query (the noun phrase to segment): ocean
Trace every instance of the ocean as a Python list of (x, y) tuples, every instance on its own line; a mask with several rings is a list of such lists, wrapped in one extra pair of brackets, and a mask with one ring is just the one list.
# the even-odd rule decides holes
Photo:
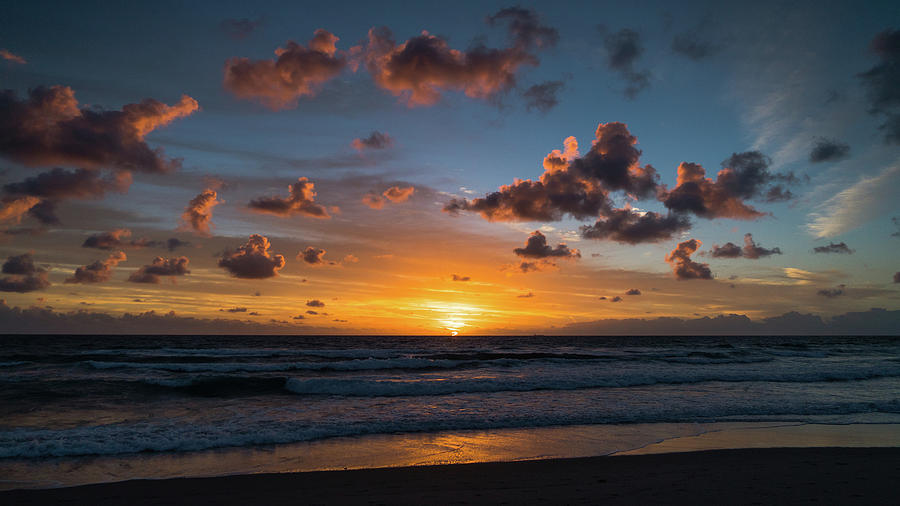
[(269, 449), (288, 444), (373, 435), (595, 426), (629, 427), (644, 424), (696, 424), (754, 422), (835, 424), (900, 423), (900, 339), (881, 337), (449, 337), (125, 336), (4, 336), (0, 340), (0, 464), (12, 462), (37, 468), (63, 458), (68, 462), (110, 455), (122, 459), (150, 454), (184, 455), (220, 449)]

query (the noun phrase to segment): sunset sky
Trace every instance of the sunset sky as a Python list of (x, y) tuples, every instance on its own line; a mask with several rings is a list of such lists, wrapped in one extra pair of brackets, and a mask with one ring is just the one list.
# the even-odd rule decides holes
[(5, 7), (0, 26), (0, 262), (4, 320), (72, 322), (71, 332), (103, 332), (104, 316), (132, 318), (141, 332), (171, 331), (139, 316), (151, 311), (208, 332), (230, 329), (292, 333), (419, 334), (553, 333), (608, 319), (694, 318), (734, 313), (758, 320), (794, 311), (827, 317), (871, 308), (900, 309), (900, 8), (895, 2), (755, 2), (724, 7), (718, 2), (695, 2), (676, 8), (668, 2), (553, 2), (517, 5), (504, 2), (258, 2), (91, 3), (15, 2)]

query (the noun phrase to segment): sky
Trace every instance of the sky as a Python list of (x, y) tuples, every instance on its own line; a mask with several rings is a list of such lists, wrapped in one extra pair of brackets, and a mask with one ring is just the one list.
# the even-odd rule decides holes
[(591, 333), (608, 325), (705, 319), (729, 315), (772, 324), (782, 314), (813, 315), (825, 323), (845, 313), (900, 309), (900, 8), (895, 2), (686, 2), (676, 7), (668, 2), (457, 2), (445, 5), (401, 2), (196, 2), (63, 3), (19, 2), (5, 7), (0, 22), (0, 287), (0, 320), (8, 331), (132, 332), (274, 332), (290, 334), (394, 334)]

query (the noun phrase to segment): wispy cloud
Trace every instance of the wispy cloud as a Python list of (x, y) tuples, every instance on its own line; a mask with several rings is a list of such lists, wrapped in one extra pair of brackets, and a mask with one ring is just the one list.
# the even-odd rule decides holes
[(878, 175), (864, 178), (830, 198), (809, 215), (810, 222), (806, 226), (808, 231), (818, 238), (831, 237), (850, 231), (881, 214), (890, 211), (890, 206), (894, 201), (896, 188), (900, 185), (900, 161), (886, 168)]

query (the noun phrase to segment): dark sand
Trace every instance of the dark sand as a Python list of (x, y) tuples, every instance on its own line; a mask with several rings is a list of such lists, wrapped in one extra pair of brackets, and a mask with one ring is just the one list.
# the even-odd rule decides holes
[(550, 460), (297, 473), (246, 475), (229, 477), (133, 481), (44, 490), (19, 490), (0, 493), (0, 503), (11, 505), (54, 504), (120, 504), (131, 506), (151, 504), (220, 505), (345, 504), (604, 504), (897, 504), (900, 499), (900, 448), (771, 448)]

